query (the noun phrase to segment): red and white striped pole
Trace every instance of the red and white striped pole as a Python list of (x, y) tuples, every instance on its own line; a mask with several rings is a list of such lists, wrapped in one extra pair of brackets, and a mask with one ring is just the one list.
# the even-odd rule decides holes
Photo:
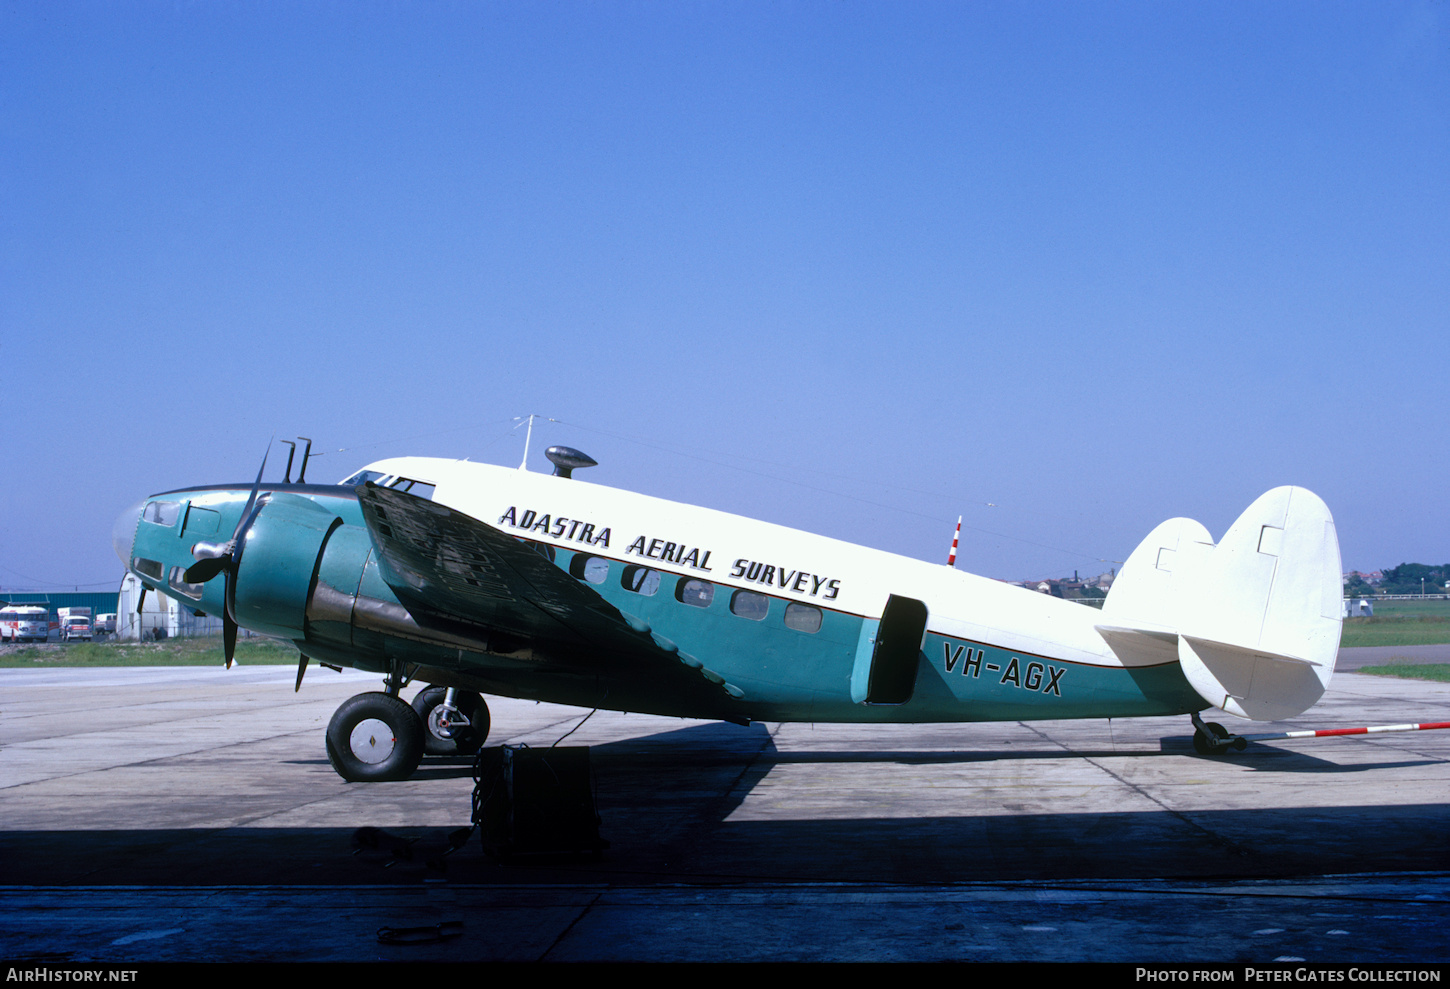
[(962, 518), (963, 517), (959, 516), (952, 542), (947, 565), (950, 567), (954, 567), (959, 541)]
[(1247, 741), (1260, 741), (1284, 739), (1322, 737), (1378, 733), (1387, 733), (1450, 728), (1450, 722), (1438, 722), (1335, 729), (1307, 730), (1278, 733), (1241, 735)]

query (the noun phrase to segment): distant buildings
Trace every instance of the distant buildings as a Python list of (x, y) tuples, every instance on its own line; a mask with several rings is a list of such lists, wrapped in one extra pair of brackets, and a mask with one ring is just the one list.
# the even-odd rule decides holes
[(1076, 600), (1086, 602), (1099, 601), (1106, 597), (1116, 574), (1115, 569), (1096, 577), (1080, 578), (1076, 573), (1072, 579), (1060, 579), (1052, 578), (1036, 581), (1011, 582), (1019, 586), (1042, 593), (1068, 600)]

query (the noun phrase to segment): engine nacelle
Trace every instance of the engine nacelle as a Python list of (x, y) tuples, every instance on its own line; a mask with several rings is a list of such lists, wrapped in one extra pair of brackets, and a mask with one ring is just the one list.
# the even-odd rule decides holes
[(302, 496), (280, 493), (270, 497), (245, 535), (239, 558), (233, 613), (239, 625), (252, 631), (345, 651), (345, 661), (379, 669), (389, 656), (404, 656), (426, 647), (414, 659), (429, 662), (439, 646), (448, 650), (489, 651), (485, 638), (419, 626), (380, 575), (367, 528), (349, 524), (325, 506)]
[(322, 552), (332, 530), (343, 523), (335, 513), (304, 497), (281, 493), (272, 495), (245, 534), (238, 558), (233, 613), (239, 625), (256, 632), (296, 640), (304, 637), (307, 602)]

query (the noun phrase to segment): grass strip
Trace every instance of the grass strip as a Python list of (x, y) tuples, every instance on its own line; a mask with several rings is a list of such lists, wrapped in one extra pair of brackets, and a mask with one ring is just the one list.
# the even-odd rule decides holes
[(1427, 680), (1442, 682), (1450, 682), (1450, 664), (1423, 664), (1389, 663), (1380, 665), (1361, 667), (1353, 672), (1375, 675)]
[[(155, 642), (122, 641), (85, 643), (55, 643), (0, 647), (0, 668), (60, 668), (224, 665), (222, 642), (218, 635), (190, 638), (176, 638)], [(296, 665), (299, 651), (294, 644), (260, 637), (244, 637), (238, 641), (235, 658), (244, 665)]]

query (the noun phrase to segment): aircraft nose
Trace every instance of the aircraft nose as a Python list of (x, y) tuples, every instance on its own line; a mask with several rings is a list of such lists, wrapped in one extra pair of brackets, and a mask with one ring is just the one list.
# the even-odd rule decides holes
[(113, 548), (125, 567), (129, 567), (132, 554), (131, 552), (140, 516), (147, 500), (143, 498), (130, 506), (120, 514), (113, 525), (112, 536)]

